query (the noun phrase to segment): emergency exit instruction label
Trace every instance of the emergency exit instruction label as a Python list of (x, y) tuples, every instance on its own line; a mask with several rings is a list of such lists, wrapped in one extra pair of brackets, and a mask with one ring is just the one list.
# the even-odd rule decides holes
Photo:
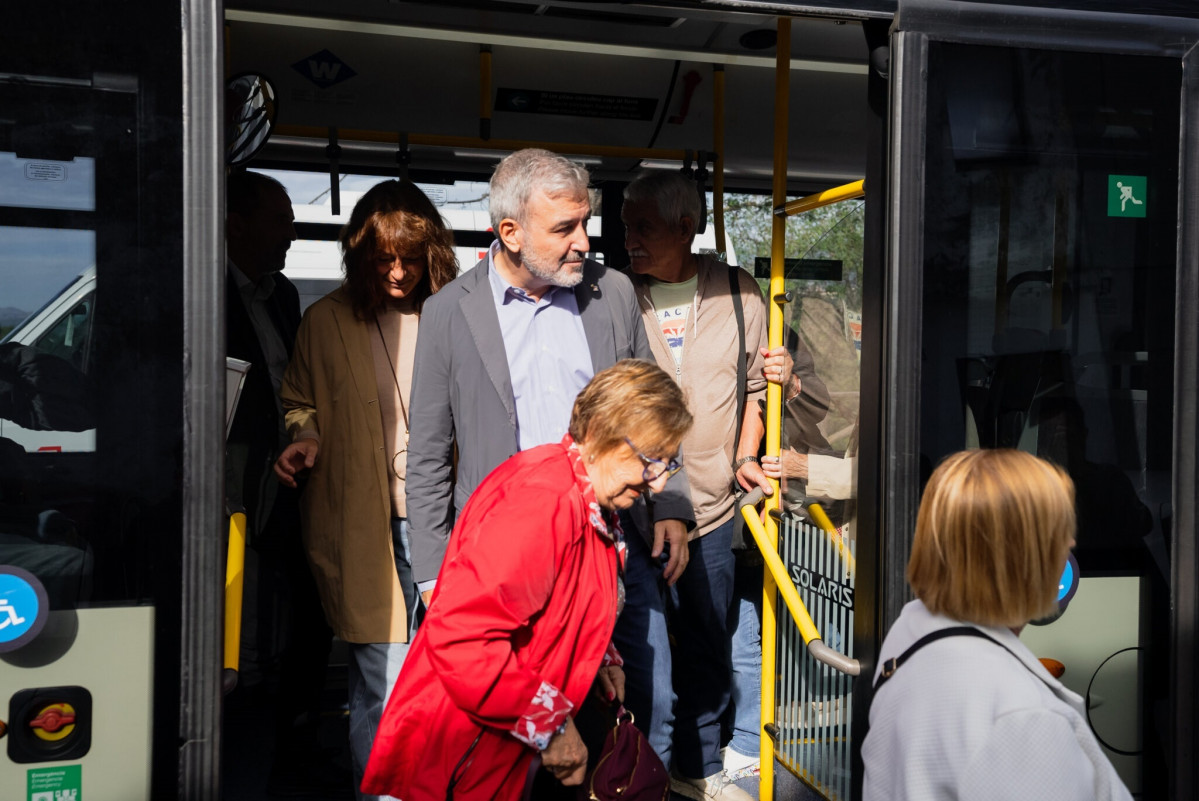
[(68, 765), (49, 768), (32, 768), (27, 771), (27, 801), (82, 801), (83, 797), (81, 792), (82, 776), (82, 765)]
[(1147, 217), (1147, 177), (1132, 175), (1108, 175), (1107, 212), (1109, 217), (1142, 218)]

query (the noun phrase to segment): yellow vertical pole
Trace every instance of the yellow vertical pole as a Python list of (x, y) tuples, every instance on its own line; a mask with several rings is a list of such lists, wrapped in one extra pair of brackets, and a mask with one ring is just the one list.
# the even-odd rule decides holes
[(479, 52), (479, 67), (480, 71), (479, 88), (479, 138), (485, 141), (491, 139), (491, 121), (492, 50), (490, 45), (481, 45)]
[(713, 73), (713, 145), (716, 155), (713, 171), (713, 213), (715, 249), (722, 254), (721, 259), (728, 261), (725, 234), (723, 201), (724, 189), (725, 108), (725, 74), (723, 65), (714, 65)]
[[(774, 801), (774, 750), (771, 740), (765, 733), (765, 727), (775, 722), (775, 690), (777, 599), (776, 585), (769, 570), (764, 569), (764, 587), (762, 629), (762, 654), (763, 662), (761, 692), (760, 769), (759, 798), (763, 801)], [(779, 17), (777, 30), (774, 117), (772, 208), (777, 208), (786, 202), (787, 152), (789, 109), (790, 46), (791, 24), (789, 18)], [(772, 214), (772, 238), (768, 344), (771, 349), (782, 346), (784, 319), (782, 306), (773, 300), (784, 292), (785, 218)], [(780, 453), (782, 387), (772, 383), (767, 390), (766, 453), (776, 455)], [(778, 525), (774, 517), (768, 515), (765, 522), (767, 537), (772, 546), (777, 549)], [(779, 507), (779, 484), (772, 480), (773, 494), (766, 502), (766, 507)]]
[(241, 635), (243, 591), (244, 581), (244, 564), (246, 537), (246, 515), (240, 511), (230, 516), (225, 596), (224, 655), (224, 668), (235, 671), (239, 670), (239, 651)]

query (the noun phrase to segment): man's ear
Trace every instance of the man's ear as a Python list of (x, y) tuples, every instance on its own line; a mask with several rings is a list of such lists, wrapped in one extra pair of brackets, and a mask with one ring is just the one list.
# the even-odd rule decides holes
[(695, 221), (690, 216), (685, 216), (680, 219), (679, 226), (680, 233), (684, 240), (690, 243), (694, 237), (696, 229)]
[(523, 238), (521, 225), (511, 218), (504, 218), (499, 225), (496, 233), (502, 244), (509, 252), (520, 253)]

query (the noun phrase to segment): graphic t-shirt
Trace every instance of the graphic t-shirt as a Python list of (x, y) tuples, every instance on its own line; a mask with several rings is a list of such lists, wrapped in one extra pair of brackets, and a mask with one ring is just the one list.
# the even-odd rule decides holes
[(681, 364), (687, 322), (692, 308), (697, 288), (697, 274), (679, 283), (667, 283), (656, 280), (650, 280), (650, 294), (662, 332), (667, 341), (677, 365)]

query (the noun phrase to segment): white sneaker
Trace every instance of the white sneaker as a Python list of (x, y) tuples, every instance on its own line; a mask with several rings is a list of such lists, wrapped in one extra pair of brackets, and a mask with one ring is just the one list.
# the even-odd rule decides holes
[(730, 781), (735, 781), (760, 775), (760, 759), (758, 755), (749, 756), (742, 754), (730, 747), (721, 749), (723, 765)]
[(727, 771), (723, 771), (703, 779), (693, 779), (680, 776), (676, 773), (672, 774), (671, 781), (672, 791), (697, 801), (754, 801), (753, 796), (735, 785), (728, 776)]

